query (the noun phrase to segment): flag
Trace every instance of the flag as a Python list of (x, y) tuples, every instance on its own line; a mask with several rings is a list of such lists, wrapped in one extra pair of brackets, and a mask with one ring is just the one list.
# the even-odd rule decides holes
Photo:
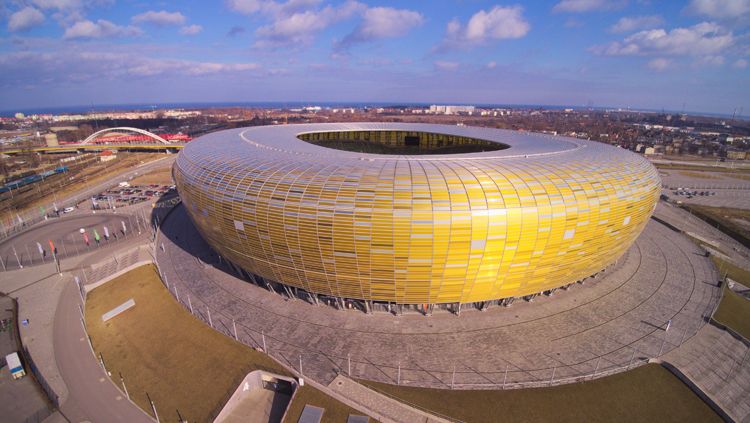
[(49, 245), (53, 256), (56, 254), (56, 250), (54, 244), (52, 240), (48, 240)]
[(21, 215), (17, 214), (17, 217), (19, 224), (23, 224), (23, 219), (19, 216)]
[(45, 208), (42, 206), (39, 207), (41, 215), (44, 216), (46, 212)]
[(88, 245), (89, 243), (89, 239), (87, 233), (84, 232), (83, 234), (83, 238), (86, 244)]
[(121, 221), (123, 232), (126, 232), (127, 231), (125, 222), (123, 221)]
[(58, 207), (57, 207), (55, 202), (53, 202), (53, 207), (56, 214), (58, 211)]
[(105, 238), (109, 238), (110, 235), (107, 227), (105, 226), (103, 227), (104, 231), (104, 234)]
[(99, 241), (100, 239), (100, 237), (96, 229), (93, 230), (94, 236), (96, 241)]
[(44, 255), (44, 250), (42, 246), (39, 242), (35, 243), (37, 244), (38, 250), (40, 255)]

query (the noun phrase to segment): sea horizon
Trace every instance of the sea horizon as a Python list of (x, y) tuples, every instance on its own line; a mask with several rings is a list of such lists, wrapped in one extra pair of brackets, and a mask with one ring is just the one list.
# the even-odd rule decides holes
[[(29, 107), (14, 109), (0, 110), (0, 117), (13, 117), (17, 112), (26, 115), (44, 115), (79, 114), (99, 112), (110, 112), (141, 111), (171, 109), (200, 109), (242, 107), (255, 108), (294, 108), (319, 106), (327, 108), (350, 107), (356, 108), (375, 107), (428, 107), (432, 105), (464, 105), (482, 108), (531, 109), (550, 110), (560, 110), (564, 109), (604, 111), (610, 110), (649, 113), (685, 114), (699, 116), (722, 118), (732, 118), (732, 114), (727, 114), (693, 111), (679, 111), (663, 109), (632, 108), (613, 106), (588, 106), (533, 104), (474, 103), (466, 102), (362, 102), (328, 101), (260, 101), (256, 102), (182, 102), (148, 103), (98, 104), (43, 107)], [(736, 114), (733, 118), (745, 120), (750, 116)]]

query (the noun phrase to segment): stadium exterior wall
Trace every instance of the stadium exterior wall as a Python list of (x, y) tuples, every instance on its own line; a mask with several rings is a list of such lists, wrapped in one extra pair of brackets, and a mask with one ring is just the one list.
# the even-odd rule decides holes
[[(614, 261), (632, 245), (652, 214), (661, 190), (657, 170), (643, 157), (604, 144), (568, 138), (481, 128), (420, 124), (350, 123), (295, 125), (247, 128), (213, 133), (191, 142), (178, 156), (173, 171), (182, 201), (199, 232), (216, 251), (251, 274), (308, 292), (336, 297), (402, 304), (469, 303), (524, 296), (561, 287), (594, 274)], [(398, 155), (368, 154), (324, 148), (298, 139), (299, 134), (362, 131), (417, 131), (454, 135), (503, 143), (510, 148), (498, 151), (444, 155)]]

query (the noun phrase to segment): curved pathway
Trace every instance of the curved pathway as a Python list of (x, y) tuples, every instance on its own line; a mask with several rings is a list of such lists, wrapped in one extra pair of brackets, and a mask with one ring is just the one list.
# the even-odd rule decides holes
[[(0, 259), (4, 267), (0, 271), (18, 269), (20, 263), (23, 267), (51, 263), (52, 259), (49, 243), (51, 239), (57, 250), (57, 258), (62, 259), (85, 254), (116, 245), (124, 239), (129, 239), (138, 233), (141, 226), (145, 229), (147, 225), (141, 216), (137, 215), (115, 213), (77, 214), (50, 220), (42, 224), (36, 225), (22, 232), (0, 241)], [(81, 228), (85, 229), (89, 239), (88, 246), (79, 232)], [(104, 227), (108, 228), (110, 235), (109, 239), (105, 239)], [(95, 229), (100, 236), (100, 243), (96, 242), (94, 234)], [(39, 253), (39, 245), (44, 249), (44, 255)], [(127, 231), (122, 231), (123, 221)]]
[[(446, 313), (437, 313), (430, 317), (415, 315), (364, 314), (357, 311), (339, 311), (323, 306), (314, 306), (301, 300), (288, 300), (241, 279), (209, 249), (179, 206), (164, 223), (157, 243), (165, 248), (156, 252), (159, 265), (173, 293), (199, 316), (211, 324), (231, 337), (236, 326), (240, 341), (255, 347), (263, 347), (263, 337), (270, 353), (298, 370), (302, 362), (302, 373), (328, 384), (339, 372), (382, 382), (434, 387), (483, 388), (518, 385), (528, 386), (570, 382), (597, 375), (621, 371), (646, 359), (664, 354), (691, 338), (705, 324), (718, 300), (717, 274), (701, 249), (679, 234), (652, 220), (633, 247), (601, 277), (553, 294), (552, 298), (540, 297), (531, 303), (516, 301), (511, 307), (465, 312), (459, 317)], [(671, 319), (670, 331), (663, 330)]]

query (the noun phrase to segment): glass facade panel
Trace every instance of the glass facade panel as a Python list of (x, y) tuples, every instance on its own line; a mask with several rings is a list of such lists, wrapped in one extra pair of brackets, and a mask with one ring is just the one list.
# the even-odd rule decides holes
[[(602, 144), (566, 138), (491, 129), (420, 124), (348, 123), (247, 128), (218, 132), (193, 141), (180, 154), (174, 166), (175, 179), (189, 215), (204, 238), (222, 255), (255, 275), (319, 294), (407, 304), (473, 302), (528, 295), (569, 284), (599, 271), (619, 257), (631, 245), (651, 216), (660, 192), (660, 180), (654, 167), (638, 155)], [(501, 149), (455, 154), (404, 155), (363, 153), (323, 147), (322, 141), (379, 143), (399, 148), (418, 139), (421, 147), (436, 148), (499, 143)]]

